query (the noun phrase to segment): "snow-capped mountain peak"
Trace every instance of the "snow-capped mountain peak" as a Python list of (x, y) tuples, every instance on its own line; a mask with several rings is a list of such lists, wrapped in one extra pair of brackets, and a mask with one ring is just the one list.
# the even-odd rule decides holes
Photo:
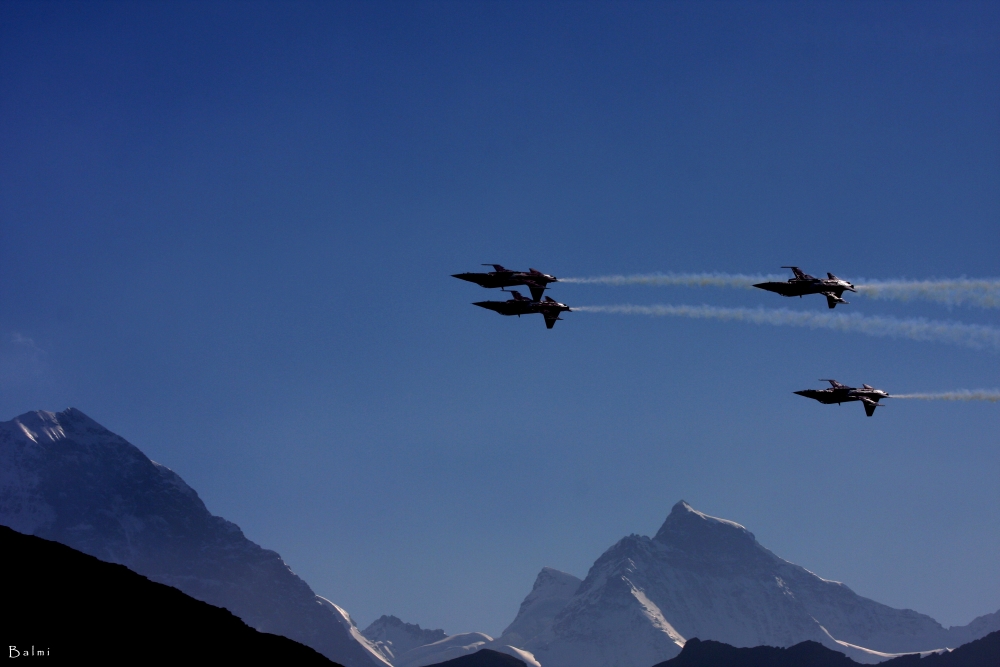
[(965, 627), (946, 630), (929, 617), (910, 610), (897, 610), (857, 595), (845, 585), (826, 580), (773, 554), (757, 542), (753, 534), (737, 522), (706, 515), (682, 500), (675, 505), (654, 538), (637, 535), (624, 537), (601, 554), (572, 595), (558, 599), (562, 607), (554, 616), (529, 613), (537, 603), (539, 582), (527, 596), (515, 621), (496, 642), (512, 641), (532, 652), (545, 667), (642, 667), (674, 657), (688, 638), (711, 639), (737, 646), (789, 646), (810, 639), (872, 663), (896, 653), (926, 651), (957, 645), (986, 634), (1000, 624), (1000, 613), (984, 617)]

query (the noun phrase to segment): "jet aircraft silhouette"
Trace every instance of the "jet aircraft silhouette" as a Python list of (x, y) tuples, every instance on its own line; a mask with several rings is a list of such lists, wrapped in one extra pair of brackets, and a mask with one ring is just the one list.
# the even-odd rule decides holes
[(812, 294), (823, 294), (827, 299), (829, 308), (833, 309), (839, 303), (848, 304), (842, 297), (843, 292), (848, 290), (853, 292), (857, 291), (851, 282), (840, 279), (830, 272), (827, 279), (816, 278), (803, 272), (799, 267), (785, 266), (793, 271), (794, 277), (785, 282), (768, 282), (752, 285), (756, 287), (768, 291), (774, 292), (786, 297), (801, 296)]
[(559, 313), (572, 311), (566, 304), (557, 302), (549, 296), (542, 300), (534, 300), (526, 298), (516, 290), (512, 290), (513, 299), (506, 301), (490, 301), (476, 302), (472, 304), (488, 309), (506, 316), (522, 315), (538, 313), (542, 314), (547, 328), (551, 329), (557, 320), (560, 320)]
[(539, 301), (548, 284), (559, 281), (555, 276), (545, 274), (533, 268), (526, 272), (510, 270), (498, 264), (484, 264), (484, 266), (492, 266), (494, 271), (486, 273), (467, 273), (453, 274), (453, 277), (478, 284), (485, 288), (501, 288), (521, 286), (527, 286), (534, 301)]
[(797, 391), (793, 393), (816, 400), (824, 404), (829, 404), (859, 401), (863, 402), (867, 416), (873, 416), (876, 408), (880, 406), (879, 399), (891, 397), (887, 392), (874, 388), (867, 384), (863, 384), (861, 388), (850, 387), (831, 379), (823, 379), (831, 384), (831, 388), (818, 390), (812, 389)]

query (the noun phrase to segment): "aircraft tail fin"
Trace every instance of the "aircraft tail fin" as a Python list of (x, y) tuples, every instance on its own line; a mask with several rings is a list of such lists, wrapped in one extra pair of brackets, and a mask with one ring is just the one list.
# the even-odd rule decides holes
[(798, 267), (794, 266), (783, 266), (780, 268), (788, 268), (792, 270), (796, 278), (805, 278), (806, 274)]

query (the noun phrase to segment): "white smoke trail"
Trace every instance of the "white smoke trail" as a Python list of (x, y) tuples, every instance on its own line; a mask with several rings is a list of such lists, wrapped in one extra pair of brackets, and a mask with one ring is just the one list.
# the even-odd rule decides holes
[(977, 401), (1000, 402), (1000, 390), (959, 390), (950, 392), (936, 393), (893, 394), (891, 398), (926, 400), (963, 401)]
[(984, 325), (967, 324), (956, 322), (927, 320), (922, 318), (902, 319), (884, 316), (865, 316), (855, 313), (838, 313), (756, 308), (727, 308), (710, 306), (658, 305), (646, 306), (625, 304), (606, 306), (574, 306), (572, 311), (660, 316), (669, 316), (749, 322), (759, 324), (784, 325), (862, 333), (873, 336), (905, 338), (921, 341), (945, 342), (972, 348), (1000, 351), (1000, 328)]
[[(927, 300), (951, 306), (966, 305), (988, 308), (1000, 308), (1000, 279), (889, 280), (869, 280), (858, 278), (854, 283), (858, 294), (874, 299), (909, 300)], [(765, 275), (710, 273), (656, 273), (651, 274), (617, 275), (560, 279), (559, 282), (574, 284), (635, 285), (705, 287), (706, 286), (751, 289), (754, 284), (764, 282), (784, 282), (788, 277), (783, 275)]]
[(581, 278), (560, 278), (559, 283), (592, 284), (601, 284), (617, 286), (635, 284), (648, 285), (702, 287), (706, 286), (744, 288), (752, 288), (755, 283), (784, 280), (786, 276), (776, 275), (763, 275), (708, 273), (657, 273), (651, 274), (615, 275)]
[(947, 305), (969, 305), (984, 308), (1000, 308), (1000, 279), (961, 279), (912, 281), (902, 280), (869, 280), (859, 279), (855, 285), (858, 293), (876, 299), (888, 299), (905, 301), (918, 299), (937, 302)]

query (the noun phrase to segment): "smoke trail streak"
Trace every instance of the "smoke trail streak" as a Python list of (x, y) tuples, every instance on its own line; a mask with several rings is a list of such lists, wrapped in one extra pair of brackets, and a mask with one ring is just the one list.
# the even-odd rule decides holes
[[(874, 280), (858, 279), (854, 281), (858, 294), (875, 299), (908, 300), (927, 300), (951, 306), (966, 305), (988, 308), (1000, 308), (1000, 279), (972, 279), (961, 278), (936, 280)], [(651, 274), (617, 275), (560, 279), (559, 282), (574, 284), (599, 284), (616, 286), (629, 285), (645, 285), (666, 286), (752, 288), (755, 283), (774, 281), (783, 283), (788, 276), (712, 273), (657, 273)]]
[(889, 299), (906, 301), (917, 299), (932, 301), (948, 305), (970, 305), (985, 308), (1000, 308), (1000, 279), (962, 279), (913, 281), (899, 280), (870, 280), (858, 279), (856, 286), (858, 293), (875, 299)]
[(684, 286), (695, 287), (712, 286), (717, 287), (752, 288), (754, 283), (784, 280), (786, 276), (776, 275), (757, 275), (713, 273), (689, 273), (685, 274), (669, 273), (657, 273), (653, 274), (615, 275), (582, 278), (560, 278), (559, 283), (592, 284), (601, 284), (617, 286), (635, 284), (667, 286)]
[(949, 392), (935, 393), (893, 394), (891, 398), (926, 400), (963, 401), (977, 401), (1000, 402), (1000, 390), (961, 390)]
[(835, 313), (756, 308), (727, 308), (710, 306), (660, 305), (646, 306), (625, 304), (623, 305), (573, 307), (573, 311), (622, 314), (635, 314), (655, 316), (671, 316), (732, 321), (742, 321), (758, 324), (785, 325), (863, 333), (872, 336), (906, 338), (919, 341), (934, 341), (954, 344), (976, 349), (1000, 351), (1000, 329), (992, 326), (928, 320), (922, 318), (902, 319), (885, 316), (865, 316), (855, 313)]

